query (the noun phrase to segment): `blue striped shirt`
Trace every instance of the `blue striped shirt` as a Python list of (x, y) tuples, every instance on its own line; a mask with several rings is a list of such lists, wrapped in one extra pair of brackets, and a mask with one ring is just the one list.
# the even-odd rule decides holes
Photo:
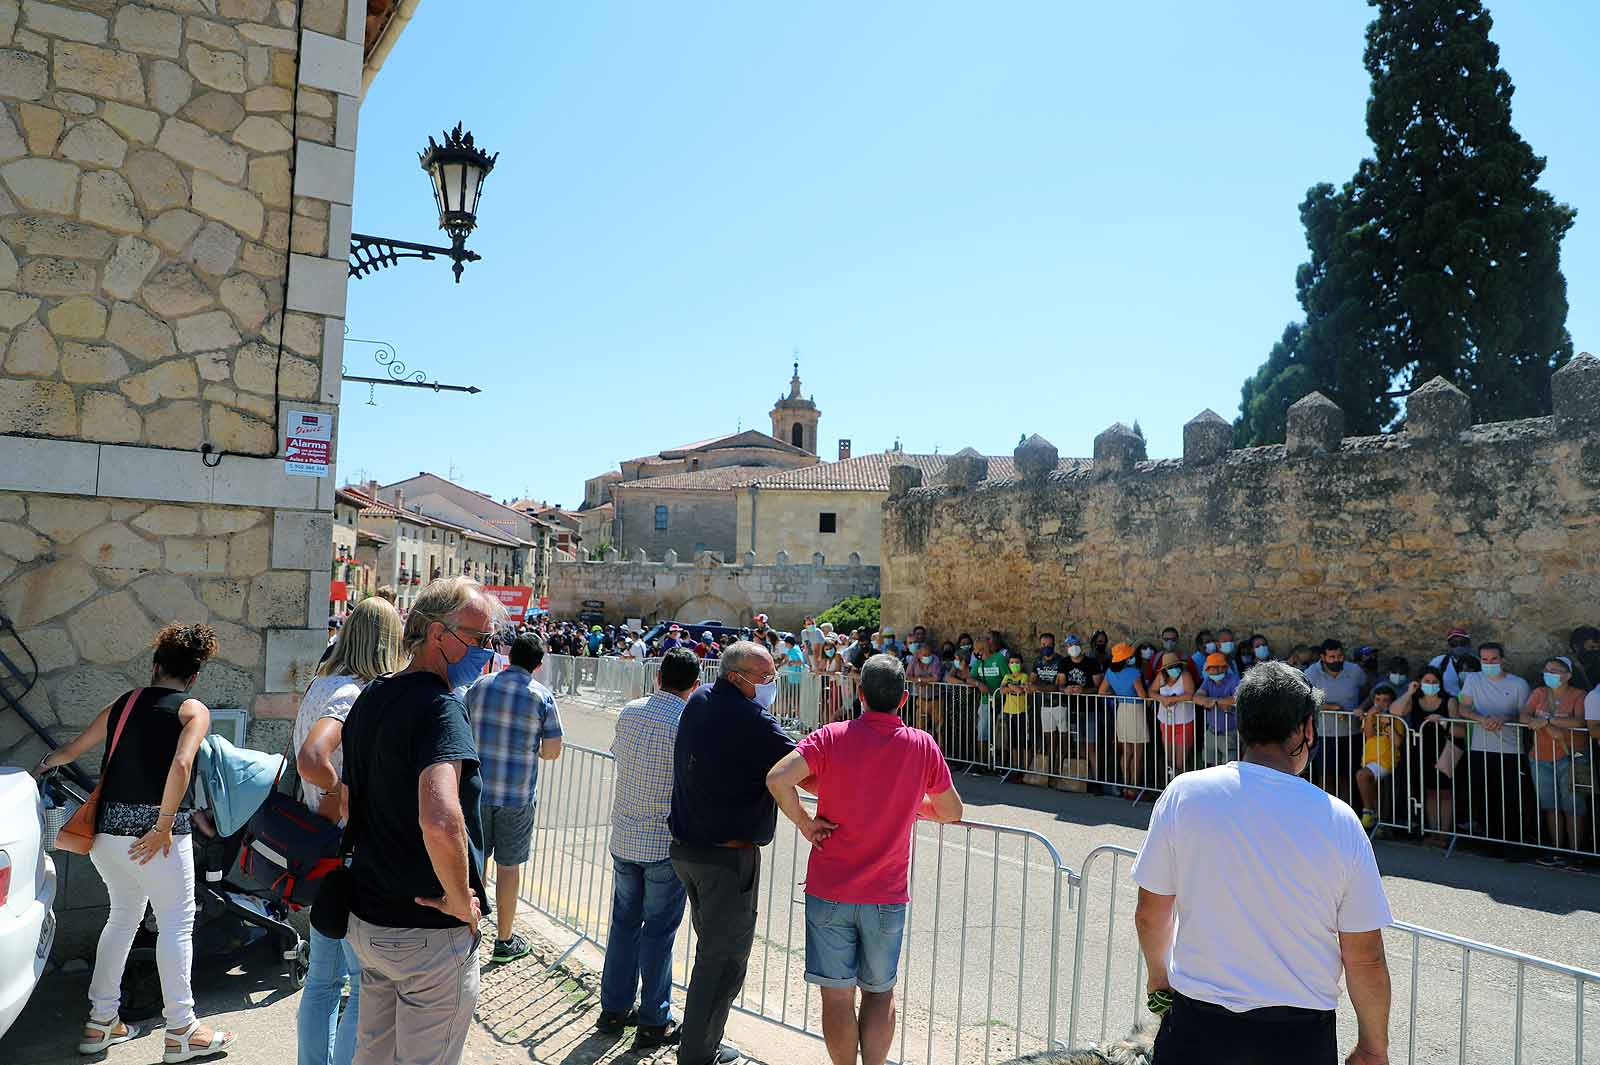
[(612, 816), (611, 854), (621, 859), (644, 864), (667, 859), (671, 837), (668, 823), (672, 800), (674, 747), (685, 699), (659, 690), (649, 697), (627, 703), (618, 719), (611, 751), (615, 759), (616, 777)]
[(558, 708), (551, 691), (522, 668), (513, 665), (500, 672), (478, 679), (462, 697), (474, 729), (483, 783), (482, 804), (495, 806), (522, 807), (536, 803), (538, 753), (543, 740), (563, 736)]

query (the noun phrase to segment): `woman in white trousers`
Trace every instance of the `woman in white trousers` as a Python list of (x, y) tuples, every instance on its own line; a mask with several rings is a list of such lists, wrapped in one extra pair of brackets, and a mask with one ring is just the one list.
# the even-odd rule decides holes
[(140, 1029), (119, 1020), (120, 986), (127, 957), (148, 902), (155, 912), (158, 930), (157, 963), (164, 1000), (165, 1038), (163, 1062), (169, 1065), (224, 1051), (233, 1045), (235, 1035), (201, 1025), (196, 1017), (191, 982), (195, 889), (190, 813), (185, 804), (193, 762), (210, 722), (208, 707), (186, 695), (204, 664), (217, 650), (216, 633), (205, 625), (169, 625), (157, 635), (150, 685), (123, 695), (102, 710), (84, 732), (40, 761), (38, 773), (66, 764), (105, 742), (100, 798), (90, 858), (109, 889), (110, 913), (99, 940), (89, 992), (89, 1017), (77, 1049), (91, 1055), (139, 1036)]

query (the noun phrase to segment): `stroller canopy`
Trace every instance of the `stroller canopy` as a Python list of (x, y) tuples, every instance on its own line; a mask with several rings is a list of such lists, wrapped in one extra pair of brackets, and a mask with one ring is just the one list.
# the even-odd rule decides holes
[(284, 766), (284, 757), (234, 746), (222, 736), (212, 734), (202, 738), (195, 766), (196, 806), (209, 810), (221, 837), (231, 836), (245, 825), (271, 792)]

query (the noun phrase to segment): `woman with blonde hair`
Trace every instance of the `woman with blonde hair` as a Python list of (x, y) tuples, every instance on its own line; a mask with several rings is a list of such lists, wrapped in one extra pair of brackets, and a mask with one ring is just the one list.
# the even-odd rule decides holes
[[(302, 699), (293, 730), (293, 748), (301, 781), (301, 799), (308, 807), (341, 824), (344, 819), (345, 789), (341, 782), (343, 724), (363, 687), (377, 677), (399, 671), (407, 661), (401, 650), (402, 621), (396, 606), (378, 595), (362, 600), (345, 619), (337, 638)], [(326, 938), (311, 928), (309, 967), (298, 1011), (298, 1065), (349, 1065), (353, 1057), (359, 1014), (359, 964), (348, 942)], [(342, 988), (350, 978), (350, 998), (341, 1021), (339, 1007)]]
[(149, 685), (123, 694), (101, 711), (81, 734), (40, 761), (38, 773), (69, 763), (110, 739), (101, 769), (101, 789), (90, 859), (107, 886), (110, 904), (107, 922), (99, 939), (89, 991), (90, 1015), (77, 1048), (82, 1054), (97, 1054), (140, 1035), (140, 1028), (119, 1021), (122, 971), (148, 902), (154, 910), (158, 930), (156, 959), (164, 1001), (165, 1033), (164, 1063), (175, 1063), (219, 1053), (233, 1046), (235, 1034), (204, 1026), (196, 1019), (191, 979), (196, 892), (188, 794), (193, 763), (211, 722), (207, 705), (187, 695), (205, 662), (218, 650), (216, 632), (208, 626), (170, 624), (157, 634)]

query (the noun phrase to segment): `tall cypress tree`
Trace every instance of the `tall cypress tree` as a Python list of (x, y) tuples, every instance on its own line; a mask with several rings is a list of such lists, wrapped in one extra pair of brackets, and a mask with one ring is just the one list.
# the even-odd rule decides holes
[(1495, 421), (1548, 412), (1551, 374), (1571, 356), (1565, 283), (1558, 248), (1576, 213), (1536, 186), (1546, 164), (1512, 128), (1512, 83), (1489, 36), (1493, 22), (1479, 0), (1369, 0), (1379, 13), (1367, 30), (1364, 62), (1372, 78), (1366, 125), (1375, 150), (1342, 189), (1314, 186), (1300, 208), (1312, 258), (1298, 269), (1297, 290), (1306, 321), (1290, 326), (1257, 373), (1245, 382), (1235, 436), (1241, 447), (1283, 440), (1286, 407), (1312, 390), (1322, 390), (1343, 407), (1353, 432), (1375, 432), (1393, 423), (1401, 408), (1387, 393), (1442, 375), (1472, 396), (1476, 412)]

